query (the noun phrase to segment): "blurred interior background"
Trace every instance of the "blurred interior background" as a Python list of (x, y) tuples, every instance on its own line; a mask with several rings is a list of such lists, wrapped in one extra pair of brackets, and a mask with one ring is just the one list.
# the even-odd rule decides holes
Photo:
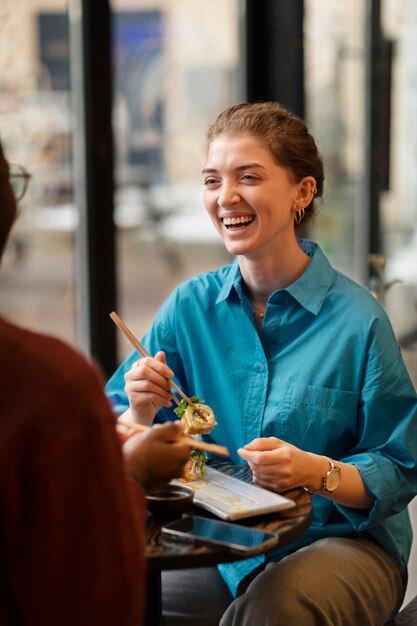
[(1, 293), (0, 312), (18, 323), (59, 336), (93, 356), (109, 374), (130, 349), (107, 315), (114, 308), (137, 335), (142, 336), (159, 305), (176, 284), (197, 273), (230, 261), (202, 206), (201, 173), (206, 127), (223, 107), (242, 100), (278, 100), (308, 121), (326, 162), (326, 192), (313, 234), (336, 267), (371, 289), (388, 311), (414, 382), (417, 378), (417, 86), (415, 43), (417, 39), (417, 3), (413, 0), (187, 0), (114, 0), (109, 3), (90, 0), (2, 0), (0, 6), (0, 135), (9, 162), (24, 165), (33, 177), (5, 256), (0, 277)]
[(194, 273), (229, 261), (202, 207), (200, 178), (205, 127), (223, 107), (244, 99), (276, 99), (307, 119), (321, 147), (326, 166), (326, 192), (314, 234), (335, 266), (374, 290), (387, 308), (400, 341), (412, 348), (417, 326), (417, 77), (415, 70), (415, 40), (417, 36), (417, 5), (411, 0), (304, 0), (265, 1), (260, 7), (252, 0), (115, 0), (102, 10), (86, 0), (2, 0), (0, 11), (0, 135), (10, 161), (24, 165), (33, 176), (4, 263), (0, 279), (2, 284), (1, 311), (17, 321), (58, 335), (95, 355), (108, 372), (129, 348), (103, 318), (107, 305), (113, 305), (140, 336), (172, 286)]

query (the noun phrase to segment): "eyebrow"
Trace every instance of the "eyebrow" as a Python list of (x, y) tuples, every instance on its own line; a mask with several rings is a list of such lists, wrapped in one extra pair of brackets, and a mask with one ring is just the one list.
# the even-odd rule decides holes
[[(257, 163), (246, 163), (248, 164), (243, 164), (236, 167), (235, 170), (240, 171), (253, 168), (266, 169), (261, 165)], [(205, 168), (202, 170), (202, 174), (215, 173), (219, 171), (214, 168)]]

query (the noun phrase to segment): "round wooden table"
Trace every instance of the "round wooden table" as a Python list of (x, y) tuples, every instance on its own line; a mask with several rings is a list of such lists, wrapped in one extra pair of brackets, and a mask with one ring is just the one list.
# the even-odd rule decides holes
[[(162, 623), (161, 594), (161, 570), (167, 570), (211, 566), (223, 563), (235, 561), (259, 554), (259, 550), (255, 550), (251, 553), (240, 554), (225, 548), (207, 544), (199, 544), (191, 541), (177, 540), (162, 534), (161, 529), (163, 525), (173, 519), (149, 518), (147, 526), (147, 566), (148, 570), (147, 593), (147, 603), (145, 615), (145, 626), (158, 626)], [(311, 496), (304, 489), (294, 489), (283, 494), (295, 502), (295, 506), (291, 508), (241, 520), (233, 523), (259, 529), (276, 534), (277, 538), (277, 543), (271, 550), (287, 545), (303, 534), (310, 525), (312, 514)], [(252, 482), (251, 471), (247, 466), (234, 466), (229, 463), (219, 462), (211, 462), (214, 468), (247, 482)], [(209, 517), (215, 517), (200, 507), (192, 506), (186, 513)]]

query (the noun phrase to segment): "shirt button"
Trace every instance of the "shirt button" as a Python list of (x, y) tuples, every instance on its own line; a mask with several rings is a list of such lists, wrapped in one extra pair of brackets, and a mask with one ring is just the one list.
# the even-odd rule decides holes
[(264, 365), (259, 363), (256, 367), (257, 371), (262, 372), (265, 370), (265, 366)]
[(278, 326), (278, 323), (276, 322), (272, 322), (271, 325), (271, 329), (275, 330)]

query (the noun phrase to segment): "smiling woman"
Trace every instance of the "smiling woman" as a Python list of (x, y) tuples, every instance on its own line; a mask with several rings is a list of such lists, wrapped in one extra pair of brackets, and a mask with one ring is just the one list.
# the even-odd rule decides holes
[(306, 175), (298, 182), (285, 166), (277, 163), (272, 153), (264, 147), (257, 137), (249, 134), (233, 135), (223, 132), (211, 140), (207, 156), (207, 166), (203, 169), (204, 183), (204, 204), (229, 253), (243, 256), (249, 259), (262, 255), (264, 259), (268, 256), (281, 263), (277, 255), (277, 250), (286, 255), (291, 254), (295, 261), (291, 269), (293, 276), (283, 277), (285, 282), (292, 282), (299, 269), (304, 270), (306, 258), (298, 244), (294, 226), (297, 213), (311, 203), (316, 185), (315, 178)]
[[(203, 182), (205, 207), (227, 250), (236, 257), (230, 265), (198, 275), (177, 287), (161, 307), (143, 341), (150, 353), (165, 350), (137, 367), (138, 354), (132, 352), (108, 382), (107, 391), (117, 411), (143, 423), (173, 419), (170, 397), (170, 378), (175, 370), (181, 388), (207, 398), (216, 415), (217, 427), (205, 437), (227, 446), (235, 463), (243, 459), (249, 464), (255, 484), (277, 493), (300, 487), (314, 493), (314, 522), (297, 544), (274, 551), (268, 558), (218, 566), (221, 574), (235, 598), (229, 607), (222, 605), (216, 623), (226, 626), (277, 623), (281, 626), (316, 623), (348, 626), (383, 624), (401, 603), (412, 534), (406, 506), (417, 490), (417, 399), (386, 314), (370, 293), (334, 269), (316, 243), (300, 238), (301, 228), (314, 218), (316, 199), (323, 193), (323, 165), (314, 140), (304, 123), (276, 103), (244, 103), (227, 108), (209, 128)], [(190, 598), (176, 571), (176, 606), (169, 609), (186, 624)], [(218, 573), (212, 570), (211, 579), (219, 590)]]

